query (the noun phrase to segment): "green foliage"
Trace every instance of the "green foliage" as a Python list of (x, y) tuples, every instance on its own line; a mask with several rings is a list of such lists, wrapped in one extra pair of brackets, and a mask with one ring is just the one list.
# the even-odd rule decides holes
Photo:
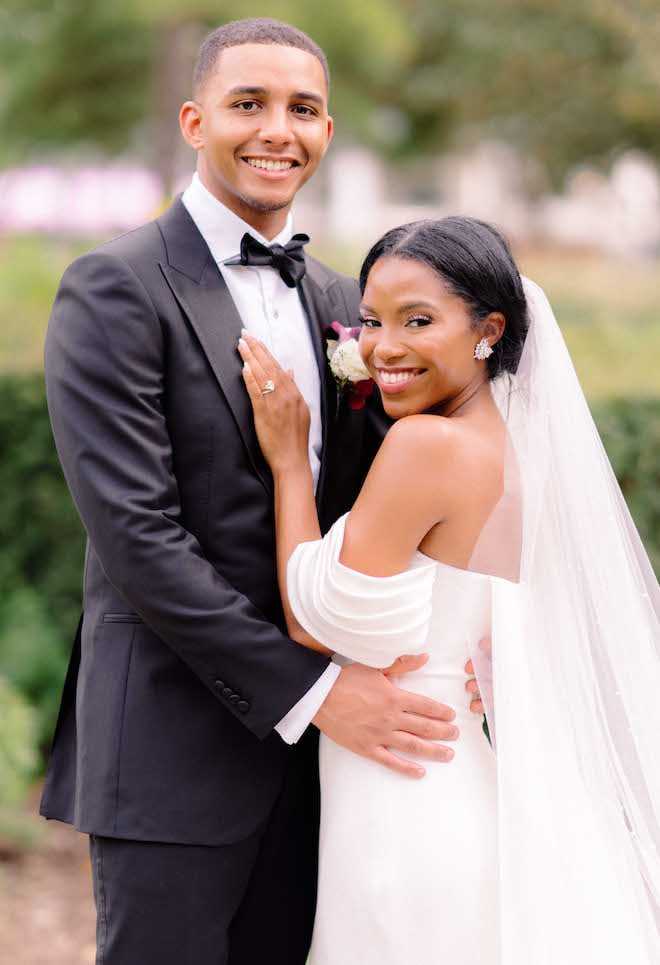
[[(58, 628), (58, 623), (49, 612), (45, 599), (32, 586), (18, 586), (8, 597), (2, 609), (0, 625), (0, 672), (38, 711), (35, 723), (35, 736), (40, 747), (47, 747), (52, 736), (52, 724), (56, 716), (60, 698), (62, 681), (66, 670), (68, 643), (62, 636), (67, 628)], [(80, 572), (76, 580), (80, 583)]]
[(0, 236), (0, 371), (36, 371), (42, 369), (43, 339), (50, 310), (60, 279), (67, 265), (92, 245), (81, 241), (75, 242), (36, 236)]
[(660, 577), (660, 400), (640, 400), (633, 404), (624, 399), (616, 399), (606, 404), (598, 404), (594, 413), (609, 456), (631, 512), (644, 542), (656, 572)]
[(45, 0), (6, 0), (0, 13), (0, 128), (4, 133), (0, 150), (6, 161), (76, 145), (91, 149), (119, 151), (130, 145), (135, 130), (148, 110), (153, 33), (130, 12), (128, 5), (122, 2), (110, 4), (94, 0), (61, 0), (57, 4)]
[(21, 803), (37, 768), (38, 760), (35, 748), (35, 714), (29, 703), (7, 679), (0, 675), (0, 717), (2, 724), (0, 731), (0, 810)]
[(41, 747), (46, 745), (51, 731), (71, 641), (79, 613), (84, 542), (81, 526), (68, 494), (54, 448), (45, 405), (45, 395), (42, 375), (0, 377), (0, 493), (0, 584), (3, 588), (0, 610), (0, 671), (38, 709), (37, 733)]
[(26, 698), (4, 677), (0, 675), (0, 767), (0, 856), (12, 855), (19, 851), (31, 848), (39, 836), (42, 829), (34, 816), (25, 814), (22, 807), (32, 781), (36, 775), (40, 764), (37, 735), (37, 714)]

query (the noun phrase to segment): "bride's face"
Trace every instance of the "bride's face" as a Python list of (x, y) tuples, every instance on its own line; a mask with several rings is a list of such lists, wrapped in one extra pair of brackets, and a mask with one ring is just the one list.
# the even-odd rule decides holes
[(362, 357), (381, 393), (386, 414), (395, 419), (448, 404), (466, 390), (483, 382), (486, 376), (486, 363), (474, 359), (474, 350), (483, 333), (473, 327), (469, 308), (463, 299), (451, 293), (442, 278), (426, 264), (407, 258), (386, 255), (375, 263), (369, 274), (360, 309), (362, 326), (359, 343)]

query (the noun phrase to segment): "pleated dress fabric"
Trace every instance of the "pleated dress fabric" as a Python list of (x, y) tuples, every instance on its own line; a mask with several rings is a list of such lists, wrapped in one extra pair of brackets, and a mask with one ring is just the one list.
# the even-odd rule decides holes
[(470, 711), (464, 666), (476, 641), (490, 632), (493, 578), (436, 562), (418, 552), (405, 572), (391, 577), (372, 577), (353, 571), (339, 562), (346, 517), (340, 519), (323, 540), (300, 544), (289, 561), (288, 592), (295, 615), (308, 632), (337, 651), (336, 662), (354, 661), (385, 668), (400, 654), (430, 652), (430, 659), (421, 671), (393, 680), (398, 685), (453, 706), (460, 734), (451, 763), (424, 762), (427, 772), (422, 780), (409, 779), (351, 753), (321, 735), (320, 758), (322, 803), (318, 901), (310, 963), (314, 965), (490, 965), (498, 963), (497, 798), (495, 756), (482, 729), (482, 719)]

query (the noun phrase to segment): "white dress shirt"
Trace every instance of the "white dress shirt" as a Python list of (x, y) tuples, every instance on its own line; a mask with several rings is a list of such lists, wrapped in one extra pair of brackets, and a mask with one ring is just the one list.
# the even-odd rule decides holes
[[(209, 248), (225, 281), (246, 330), (263, 341), (284, 369), (293, 369), (296, 383), (310, 409), (309, 455), (315, 487), (319, 478), (322, 438), (320, 379), (311, 335), (298, 290), (287, 286), (276, 270), (269, 266), (229, 266), (224, 263), (239, 254), (241, 239), (246, 232), (265, 245), (286, 244), (293, 235), (292, 215), (288, 215), (285, 228), (270, 242), (209, 193), (196, 172), (191, 183), (182, 196), (182, 201)], [(340, 668), (332, 663), (312, 687), (274, 728), (287, 743), (295, 743), (302, 735), (336, 681)]]

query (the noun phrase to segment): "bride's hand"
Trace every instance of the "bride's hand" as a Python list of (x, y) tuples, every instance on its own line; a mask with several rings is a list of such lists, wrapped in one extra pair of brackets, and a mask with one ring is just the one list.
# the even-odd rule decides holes
[(283, 369), (261, 341), (243, 331), (238, 350), (244, 362), (243, 377), (252, 404), (257, 435), (263, 453), (273, 473), (309, 466), (308, 445), (310, 421), (310, 411), (295, 383), (292, 372)]

